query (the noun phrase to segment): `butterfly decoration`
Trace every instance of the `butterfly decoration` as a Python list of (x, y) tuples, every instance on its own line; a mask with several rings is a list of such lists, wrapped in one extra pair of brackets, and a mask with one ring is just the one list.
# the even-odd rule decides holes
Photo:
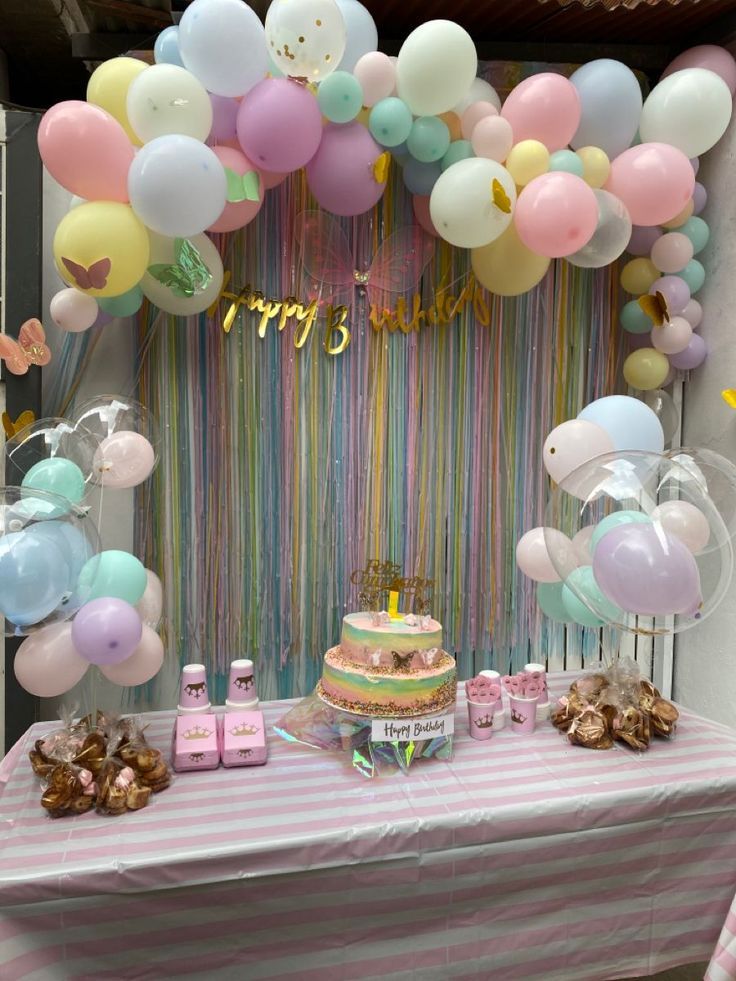
[(495, 207), (505, 214), (510, 214), (512, 208), (511, 201), (501, 183), (497, 178), (493, 178), (491, 188), (491, 195), (492, 201)]
[(437, 648), (433, 648), (428, 650), (423, 651), (421, 655), (424, 664), (426, 668), (431, 668), (439, 657), (441, 651)]
[(169, 287), (174, 296), (185, 298), (192, 297), (204, 291), (212, 280), (212, 273), (204, 262), (200, 253), (190, 240), (183, 238), (176, 238), (174, 242), (174, 260), (171, 264), (161, 263), (150, 265), (147, 270), (150, 275), (163, 285)]
[(376, 667), (380, 666), (383, 653), (382, 649), (377, 649), (370, 653), (370, 661), (372, 666)]
[(0, 359), (4, 361), (8, 371), (16, 375), (22, 375), (26, 373), (31, 365), (42, 366), (47, 365), (51, 359), (51, 352), (45, 342), (45, 333), (42, 325), (38, 319), (32, 318), (23, 323), (19, 331), (19, 335), (17, 340), (5, 334), (0, 334)]
[(304, 290), (312, 300), (316, 299), (325, 304), (350, 305), (356, 287), (366, 295), (372, 305), (383, 308), (386, 293), (399, 295), (416, 287), (434, 252), (434, 240), (416, 225), (401, 227), (382, 242), (369, 267), (362, 270), (356, 269), (352, 250), (346, 235), (338, 221), (331, 215), (322, 211), (304, 211), (296, 218), (295, 233), (301, 249), (302, 264), (306, 275)]
[(652, 295), (646, 294), (639, 297), (637, 302), (646, 315), (651, 319), (655, 327), (661, 327), (670, 322), (670, 313), (666, 299), (661, 292), (657, 291)]
[(239, 203), (245, 201), (258, 202), (261, 198), (261, 185), (260, 176), (257, 171), (253, 170), (241, 175), (230, 168), (224, 167), (227, 181), (227, 202), (232, 203)]
[(406, 669), (410, 668), (414, 652), (409, 652), (408, 654), (401, 656), (397, 651), (391, 651), (395, 669)]
[(11, 439), (25, 428), (33, 424), (36, 419), (35, 413), (31, 410), (23, 410), (14, 422), (6, 410), (2, 414), (2, 422), (7, 440)]
[(375, 611), (371, 613), (372, 626), (376, 627), (383, 626), (387, 626), (390, 622), (390, 617), (387, 611), (383, 611), (377, 612)]
[(81, 290), (103, 289), (107, 283), (107, 278), (111, 270), (111, 260), (106, 257), (97, 261), (90, 266), (86, 267), (62, 256), (61, 260), (77, 287)]
[(389, 173), (392, 156), (387, 150), (377, 158), (372, 167), (372, 171), (374, 179), (379, 185), (387, 182)]
[(721, 392), (721, 396), (724, 402), (732, 409), (736, 409), (736, 389), (726, 389)]

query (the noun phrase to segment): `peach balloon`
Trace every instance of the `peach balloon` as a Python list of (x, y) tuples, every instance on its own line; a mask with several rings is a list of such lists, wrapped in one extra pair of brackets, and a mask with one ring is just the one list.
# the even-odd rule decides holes
[(502, 162), (505, 160), (513, 145), (513, 131), (510, 123), (505, 119), (499, 116), (487, 116), (480, 120), (474, 128), (471, 139), (473, 150), (477, 156)]
[(653, 263), (662, 273), (676, 273), (683, 269), (693, 257), (693, 245), (691, 241), (686, 235), (676, 232), (669, 232), (658, 239), (652, 247), (650, 256)]
[(162, 666), (164, 657), (164, 648), (160, 638), (151, 627), (144, 624), (142, 630), (141, 639), (129, 657), (119, 663), (100, 665), (100, 670), (110, 681), (121, 686), (133, 686), (143, 684), (151, 680), (158, 673)]
[(214, 146), (213, 151), (218, 158), (222, 166), (242, 178), (249, 173), (257, 175), (257, 200), (228, 200), (221, 214), (217, 219), (207, 230), (211, 232), (230, 232), (244, 227), (254, 219), (262, 207), (264, 196), (264, 190), (260, 173), (255, 166), (242, 151), (220, 146)]
[(710, 528), (708, 520), (701, 510), (691, 503), (681, 500), (674, 500), (664, 502), (656, 507), (651, 514), (653, 521), (660, 524), (666, 531), (684, 543), (691, 553), (698, 554), (706, 547), (710, 538)]
[(736, 90), (736, 61), (728, 50), (718, 45), (703, 44), (689, 49), (677, 56), (666, 68), (662, 75), (664, 78), (678, 71), (689, 68), (700, 68), (708, 70), (716, 74), (726, 83), (732, 96)]
[(479, 101), (468, 106), (463, 113), (461, 119), (461, 129), (462, 137), (467, 140), (471, 139), (475, 127), (481, 119), (491, 116), (498, 116), (498, 111), (492, 103), (485, 101)]
[(554, 566), (575, 567), (577, 562), (571, 540), (563, 533), (555, 529), (539, 527), (531, 530), (522, 536), (516, 547), (516, 562), (521, 571), (535, 582), (560, 582), (560, 576)]
[(688, 159), (683, 152), (672, 146), (660, 143), (645, 143), (630, 148), (618, 156), (611, 164), (611, 170), (604, 188), (618, 197), (626, 206), (633, 224), (646, 226), (662, 224), (683, 209), (692, 195), (695, 184), (695, 175)]
[(445, 123), (450, 133), (450, 138), (452, 142), (463, 138), (462, 132), (461, 120), (455, 111), (450, 110), (444, 113), (439, 114), (438, 118)]
[(396, 71), (392, 59), (384, 53), (377, 51), (370, 51), (360, 57), (353, 69), (353, 74), (360, 84), (363, 92), (363, 106), (372, 107), (378, 102), (391, 96), (396, 84)]
[(651, 341), (653, 348), (665, 354), (678, 354), (686, 349), (692, 337), (692, 327), (684, 317), (676, 316), (661, 327), (654, 327), (651, 332)]
[(686, 204), (684, 208), (679, 211), (674, 217), (662, 223), (663, 227), (670, 229), (678, 229), (694, 214), (694, 200), (691, 198)]
[(121, 489), (136, 487), (148, 477), (154, 468), (156, 460), (154, 450), (150, 442), (141, 434), (132, 431), (120, 430), (102, 440), (95, 454), (93, 465), (101, 485), (108, 488)]
[(20, 685), (27, 691), (39, 697), (53, 697), (66, 693), (81, 680), (89, 667), (89, 662), (80, 656), (71, 639), (71, 621), (66, 621), (45, 626), (26, 638), (19, 647), (14, 659), (14, 673)]

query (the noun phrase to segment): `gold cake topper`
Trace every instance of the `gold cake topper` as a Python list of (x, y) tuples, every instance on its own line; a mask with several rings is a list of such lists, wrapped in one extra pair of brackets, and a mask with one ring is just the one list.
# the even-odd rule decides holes
[(425, 615), (429, 613), (435, 580), (422, 578), (418, 576), (402, 577), (400, 565), (378, 559), (371, 559), (364, 569), (352, 571), (349, 582), (360, 587), (358, 599), (361, 608), (371, 612), (379, 611), (387, 605), (392, 618), (404, 618), (398, 614), (398, 602), (399, 594), (403, 594), (406, 602), (413, 605), (416, 614)]

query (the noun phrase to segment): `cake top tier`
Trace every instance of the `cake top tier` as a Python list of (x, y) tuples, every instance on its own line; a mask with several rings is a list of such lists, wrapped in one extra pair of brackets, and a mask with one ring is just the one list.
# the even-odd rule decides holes
[(347, 656), (359, 663), (374, 663), (374, 652), (384, 651), (390, 661), (392, 653), (403, 655), (417, 651), (426, 651), (436, 648), (442, 650), (442, 627), (438, 622), (430, 618), (408, 615), (408, 619), (402, 615), (400, 619), (390, 620), (384, 615), (382, 622), (375, 623), (376, 616), (369, 612), (352, 613), (344, 617), (340, 646)]

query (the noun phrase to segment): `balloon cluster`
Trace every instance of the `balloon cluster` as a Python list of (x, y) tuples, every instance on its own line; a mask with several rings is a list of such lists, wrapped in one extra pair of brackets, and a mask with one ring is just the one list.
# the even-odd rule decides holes
[(666, 451), (664, 430), (655, 411), (642, 401), (626, 396), (609, 396), (590, 403), (576, 418), (559, 425), (548, 435), (543, 448), (543, 463), (555, 485), (545, 514), (545, 526), (529, 530), (517, 543), (517, 562), (521, 570), (537, 583), (537, 600), (542, 611), (554, 620), (597, 628), (608, 624), (633, 633), (667, 634), (689, 629), (710, 614), (723, 599), (733, 571), (732, 540), (734, 533), (733, 489), (727, 490), (735, 469), (729, 462), (708, 451), (686, 450)]
[(149, 477), (156, 463), (157, 427), (145, 408), (134, 400), (105, 396), (83, 403), (74, 419), (42, 419), (22, 429), (5, 444), (6, 473), (20, 484), (0, 490), (0, 606), (13, 636), (28, 634), (15, 655), (14, 670), (19, 683), (33, 695), (49, 697), (64, 693), (80, 681), (91, 664), (97, 664), (108, 679), (122, 686), (143, 684), (155, 676), (163, 663), (163, 645), (156, 631), (162, 612), (162, 582), (135, 557), (123, 550), (100, 550), (99, 538), (83, 502), (93, 487), (116, 489), (137, 487)]

